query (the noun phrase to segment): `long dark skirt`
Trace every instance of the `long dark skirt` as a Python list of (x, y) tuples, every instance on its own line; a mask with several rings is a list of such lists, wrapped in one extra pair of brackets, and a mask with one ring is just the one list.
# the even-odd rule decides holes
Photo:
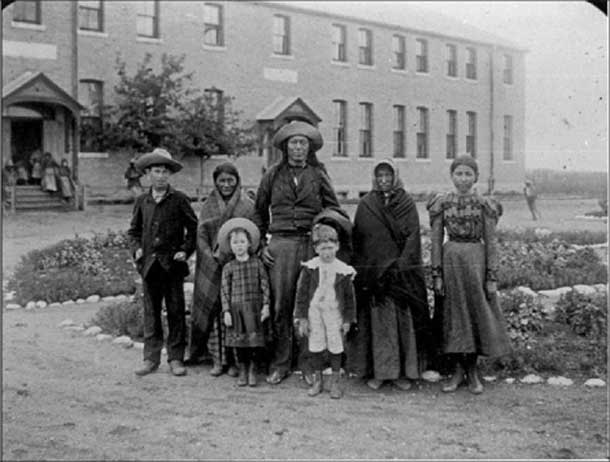
[(346, 369), (348, 373), (359, 378), (372, 377), (382, 380), (394, 380), (400, 378), (417, 379), (420, 375), (424, 361), (417, 347), (415, 331), (410, 308), (398, 306), (391, 297), (384, 297), (377, 299), (369, 293), (360, 292), (358, 298), (358, 330), (349, 334), (346, 343)]
[(467, 243), (448, 241), (443, 247), (443, 278), (445, 289), (442, 312), (443, 348), (444, 353), (475, 353), (479, 355), (494, 357), (510, 353), (510, 344), (505, 326), (505, 322), (495, 295), (488, 300), (485, 291), (485, 277), (486, 269), (484, 243)]

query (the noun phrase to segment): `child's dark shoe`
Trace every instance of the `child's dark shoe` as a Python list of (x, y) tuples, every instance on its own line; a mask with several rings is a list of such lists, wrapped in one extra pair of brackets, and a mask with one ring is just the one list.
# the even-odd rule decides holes
[(312, 397), (316, 396), (321, 393), (323, 388), (322, 375), (321, 371), (317, 371), (312, 374), (313, 379), (313, 383), (309, 390), (308, 391), (308, 396)]

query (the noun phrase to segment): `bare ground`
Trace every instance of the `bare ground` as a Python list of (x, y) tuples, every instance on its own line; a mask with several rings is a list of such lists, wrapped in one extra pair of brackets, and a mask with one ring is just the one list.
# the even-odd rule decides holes
[[(263, 383), (256, 388), (238, 388), (230, 377), (211, 378), (207, 366), (190, 367), (188, 376), (179, 378), (171, 376), (165, 363), (157, 373), (138, 379), (132, 372), (141, 362), (141, 350), (128, 350), (56, 327), (66, 317), (78, 323), (88, 323), (101, 305), (93, 304), (31, 311), (2, 311), (3, 359), (2, 460), (196, 459), (383, 458), (523, 458), (608, 458), (607, 388), (591, 389), (583, 386), (582, 376), (569, 388), (491, 382), (481, 396), (474, 396), (463, 389), (452, 395), (439, 393), (439, 384), (422, 383), (412, 391), (402, 392), (387, 386), (375, 393), (353, 378), (346, 382), (346, 397), (332, 401), (327, 393), (313, 399), (306, 396), (304, 385), (295, 375), (275, 388)], [(125, 229), (131, 207), (119, 207), (68, 214), (22, 214), (4, 221), (4, 271), (13, 267), (24, 252), (74, 235), (114, 229)], [(555, 204), (556, 216), (549, 215), (536, 225), (570, 230), (580, 221), (569, 222), (574, 215), (594, 209), (594, 201), (569, 205), (565, 202)], [(526, 210), (508, 205), (504, 223), (527, 223)], [(605, 223), (586, 222), (586, 229), (606, 229)]]

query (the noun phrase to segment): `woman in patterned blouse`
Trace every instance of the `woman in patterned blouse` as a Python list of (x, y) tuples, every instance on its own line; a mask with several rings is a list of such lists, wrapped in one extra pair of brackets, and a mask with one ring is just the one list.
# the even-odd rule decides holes
[[(495, 231), (497, 222), (502, 213), (501, 205), (489, 197), (483, 197), (472, 191), (473, 185), (478, 179), (478, 165), (471, 156), (460, 156), (453, 161), (450, 168), (451, 178), (456, 190), (450, 193), (439, 194), (428, 203), (432, 232), (432, 268), (435, 294), (443, 301), (440, 311), (443, 339), (442, 344), (443, 352), (450, 355), (455, 366), (455, 371), (449, 382), (442, 387), (442, 392), (454, 392), (463, 381), (466, 372), (469, 390), (476, 395), (484, 390), (477, 372), (477, 356), (501, 356), (511, 351), (503, 317), (499, 307), (496, 292), (497, 268), (498, 264)], [(443, 245), (444, 231), (448, 234), (448, 241)]]

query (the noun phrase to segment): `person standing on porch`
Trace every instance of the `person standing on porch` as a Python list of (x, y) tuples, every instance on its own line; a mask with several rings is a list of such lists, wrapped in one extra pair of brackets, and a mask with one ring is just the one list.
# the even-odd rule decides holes
[(189, 272), (187, 260), (195, 249), (197, 220), (188, 198), (185, 194), (172, 188), (169, 182), (170, 175), (182, 169), (182, 165), (173, 159), (169, 152), (161, 148), (156, 148), (150, 153), (144, 154), (138, 161), (136, 167), (147, 174), (151, 183), (150, 190), (136, 199), (128, 235), (130, 239), (133, 258), (143, 282), (144, 322), (144, 361), (142, 367), (135, 371), (136, 375), (143, 376), (152, 373), (159, 367), (163, 345), (162, 310), (162, 302), (165, 301), (168, 325), (167, 351), (170, 370), (173, 375), (180, 376), (187, 374), (183, 362), (186, 343), (185, 301), (183, 283)]

